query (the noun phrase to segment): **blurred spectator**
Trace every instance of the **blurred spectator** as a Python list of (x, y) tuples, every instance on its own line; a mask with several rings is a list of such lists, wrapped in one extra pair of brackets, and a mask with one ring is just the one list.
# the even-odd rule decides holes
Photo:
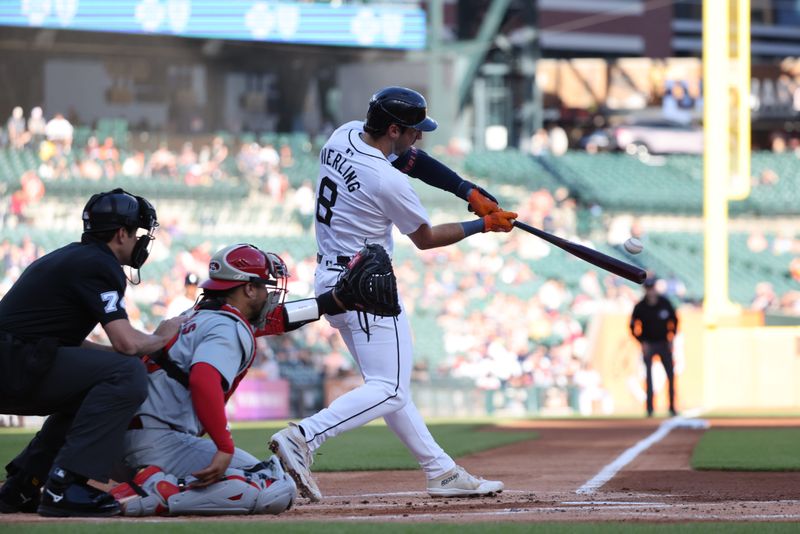
[(51, 120), (47, 122), (45, 129), (47, 139), (55, 145), (57, 152), (62, 153), (68, 153), (71, 149), (74, 128), (61, 113), (57, 113)]
[(776, 309), (778, 306), (778, 301), (775, 293), (772, 284), (768, 282), (759, 282), (755, 288), (755, 296), (750, 305), (751, 309), (764, 312)]
[(789, 271), (792, 279), (799, 283), (800, 283), (800, 258), (795, 258), (790, 261), (789, 267)]
[(171, 152), (170, 152), (166, 143), (161, 143), (156, 151), (151, 155), (149, 163), (149, 169), (153, 176), (176, 177), (177, 175), (177, 157)]
[(7, 121), (6, 126), (9, 145), (14, 149), (21, 150), (26, 145), (29, 140), (29, 136), (26, 131), (23, 110), (19, 105), (13, 108), (12, 113)]
[(170, 301), (164, 316), (168, 318), (177, 316), (190, 309), (195, 305), (197, 299), (198, 293), (199, 278), (195, 273), (190, 273), (185, 276), (183, 293), (176, 296)]
[(309, 231), (312, 226), (316, 204), (314, 193), (311, 182), (305, 179), (299, 188), (295, 191), (294, 202), (299, 221), (304, 231)]
[(221, 166), (228, 156), (229, 152), (228, 148), (221, 137), (215, 136), (212, 142), (210, 157), (212, 162), (217, 166)]
[(786, 254), (792, 252), (794, 238), (790, 231), (785, 230), (778, 233), (775, 237), (772, 246), (772, 250), (773, 254), (778, 255)]
[(197, 163), (198, 157), (195, 151), (191, 142), (187, 142), (183, 144), (182, 149), (177, 162), (179, 167), (189, 168)]
[(540, 156), (549, 153), (549, 145), (550, 141), (546, 129), (540, 128), (531, 136), (529, 152), (534, 156)]
[(556, 125), (551, 128), (549, 132), (549, 145), (551, 153), (556, 156), (561, 156), (565, 154), (569, 146), (569, 139), (565, 130), (560, 126)]
[(763, 232), (759, 231), (751, 231), (748, 236), (747, 241), (747, 246), (750, 251), (754, 253), (759, 253), (764, 251), (768, 248), (769, 244)]
[(93, 135), (88, 138), (86, 147), (84, 149), (84, 157), (89, 160), (100, 161), (100, 147), (99, 142), (96, 136)]
[(38, 146), (39, 143), (45, 139), (46, 133), (46, 122), (43, 116), (42, 108), (37, 106), (37, 107), (32, 108), (30, 116), (27, 123), (27, 130), (29, 135), (34, 146)]
[(664, 280), (664, 293), (667, 298), (679, 300), (683, 300), (686, 294), (686, 286), (676, 274), (671, 271), (668, 276)]
[(284, 199), (284, 196), (289, 187), (289, 182), (285, 174), (281, 173), (276, 170), (268, 173), (266, 185), (266, 191), (276, 203), (282, 203)]
[(131, 177), (147, 177), (146, 168), (146, 161), (144, 152), (140, 151), (136, 151), (128, 155), (124, 160), (121, 167), (121, 172), (124, 176)]
[(779, 176), (773, 169), (766, 168), (761, 172), (757, 181), (756, 180), (756, 185), (764, 185), (769, 186), (777, 184), (780, 180)]
[(106, 137), (102, 146), (98, 150), (97, 158), (100, 162), (102, 164), (104, 173), (107, 178), (112, 179), (118, 174), (120, 166), (119, 156), (119, 152), (114, 143), (114, 139), (111, 137)]
[(784, 132), (773, 132), (771, 135), (771, 148), (772, 152), (777, 154), (785, 152), (787, 146)]

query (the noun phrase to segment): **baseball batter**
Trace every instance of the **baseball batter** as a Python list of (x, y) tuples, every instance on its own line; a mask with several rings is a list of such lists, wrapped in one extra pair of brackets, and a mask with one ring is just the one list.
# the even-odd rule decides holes
[[(215, 514), (280, 513), (290, 507), (296, 495), (295, 484), (274, 457), (264, 462), (235, 446), (227, 425), (225, 404), (249, 369), (255, 355), (255, 337), (286, 332), (319, 318), (321, 313), (344, 314), (344, 307), (331, 290), (316, 298), (283, 303), (288, 275), (285, 264), (278, 256), (245, 244), (237, 244), (218, 251), (210, 262), (208, 280), (201, 285), (204, 291), (201, 300), (189, 315), (181, 330), (160, 353), (145, 357), (148, 373), (148, 396), (138, 409), (125, 436), (124, 459), (128, 466), (140, 469), (132, 481), (115, 489), (113, 494), (121, 501), (124, 515), (183, 514)], [(178, 479), (184, 479), (189, 484), (183, 488)], [(211, 440), (199, 437), (207, 432)]]
[[(414, 90), (398, 87), (388, 87), (375, 94), (370, 101), (366, 122), (352, 121), (338, 128), (321, 150), (317, 193), (316, 234), (319, 264), (315, 274), (315, 289), (318, 296), (334, 285), (343, 267), (365, 242), (381, 244), (391, 255), (393, 250), (392, 227), (396, 227), (421, 250), (453, 244), (475, 233), (491, 231), (509, 232), (517, 214), (501, 210), (493, 197), (412, 145), (427, 131), (435, 130), (437, 123), (427, 115), (425, 98)], [(396, 317), (370, 317), (352, 311), (325, 318), (338, 329), (361, 371), (365, 384), (335, 399), (329, 407), (274, 435), (269, 446), (279, 456), (285, 470), (293, 476), (301, 494), (316, 502), (322, 496), (309, 470), (313, 454), (327, 439), (381, 417), (416, 458), (428, 479), (427, 492), (434, 497), (484, 495), (503, 491), (503, 482), (486, 480), (471, 475), (455, 463), (434, 440), (410, 397), (410, 381), (413, 358), (411, 333), (407, 316), (403, 313)], [(431, 226), (426, 212), (406, 175), (419, 178), (431, 185), (451, 192), (468, 201), (479, 218), (466, 222)]]

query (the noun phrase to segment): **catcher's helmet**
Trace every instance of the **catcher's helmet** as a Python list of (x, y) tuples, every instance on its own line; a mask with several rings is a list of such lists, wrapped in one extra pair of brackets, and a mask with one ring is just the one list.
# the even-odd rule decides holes
[(156, 211), (152, 204), (142, 197), (132, 195), (120, 188), (110, 191), (93, 195), (84, 208), (82, 216), (85, 233), (94, 233), (117, 229), (121, 227), (134, 228), (141, 228), (151, 231), (158, 226)]
[(288, 276), (288, 269), (282, 259), (275, 254), (264, 252), (252, 245), (246, 244), (236, 244), (224, 248), (214, 254), (209, 264), (209, 279), (201, 284), (201, 288), (211, 290), (227, 290), (250, 282), (261, 283), (279, 288), (284, 290)]
[(374, 94), (370, 100), (365, 127), (368, 132), (379, 134), (384, 132), (389, 125), (396, 124), (405, 127), (411, 127), (421, 131), (434, 131), (438, 125), (434, 119), (426, 115), (427, 105), (425, 98), (419, 93), (408, 88), (391, 86), (385, 88)]

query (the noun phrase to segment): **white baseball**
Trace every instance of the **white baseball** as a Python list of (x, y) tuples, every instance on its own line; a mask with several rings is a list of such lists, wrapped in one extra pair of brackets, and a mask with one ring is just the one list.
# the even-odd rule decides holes
[(634, 238), (630, 238), (624, 242), (624, 247), (626, 251), (632, 254), (639, 254), (643, 249), (643, 245), (640, 240)]

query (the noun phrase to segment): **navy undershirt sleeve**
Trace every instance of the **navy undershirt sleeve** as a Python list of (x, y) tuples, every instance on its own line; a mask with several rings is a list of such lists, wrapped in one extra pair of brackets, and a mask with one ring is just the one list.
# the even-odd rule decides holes
[(393, 166), (405, 174), (421, 180), (429, 185), (449, 192), (465, 200), (469, 192), (475, 185), (463, 179), (452, 170), (423, 151), (415, 147), (411, 147), (408, 151), (393, 162)]

